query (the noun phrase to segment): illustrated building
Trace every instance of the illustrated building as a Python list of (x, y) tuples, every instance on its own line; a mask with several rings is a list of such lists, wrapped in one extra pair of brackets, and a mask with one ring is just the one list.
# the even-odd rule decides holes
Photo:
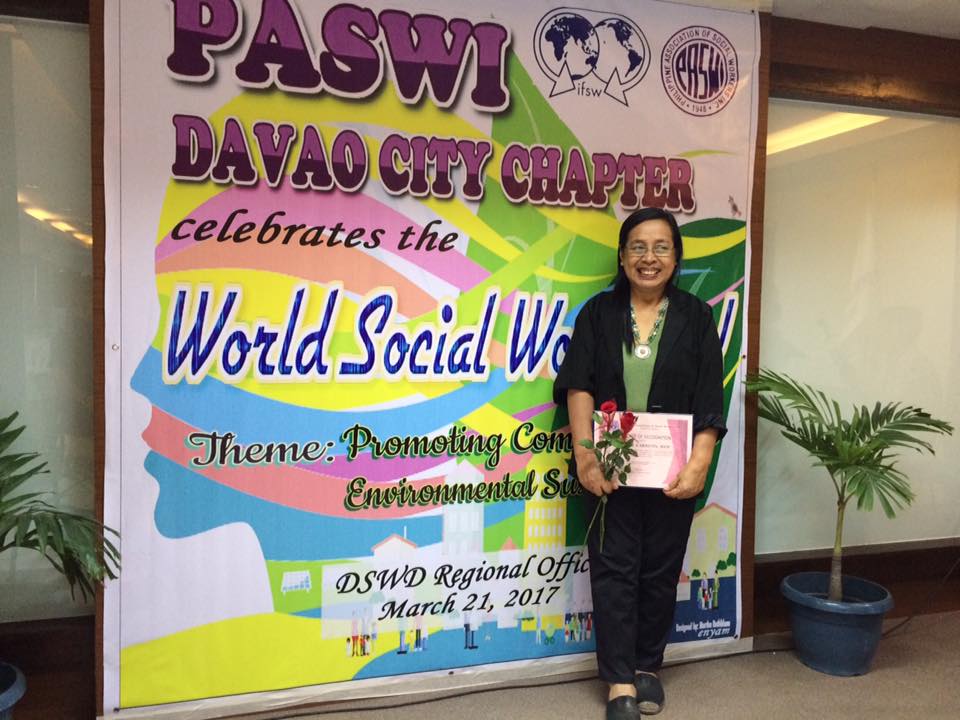
[(539, 493), (525, 503), (524, 514), (524, 548), (533, 551), (559, 550), (565, 546), (566, 542), (565, 534), (566, 522), (566, 502), (562, 499), (555, 499), (545, 500)]
[(311, 588), (311, 573), (308, 571), (292, 571), (284, 572), (281, 581), (281, 593), (285, 595), (287, 592), (302, 591), (309, 591)]
[(375, 559), (381, 559), (402, 556), (416, 550), (417, 545), (406, 538), (406, 527), (404, 527), (403, 536), (394, 533), (372, 547), (372, 554)]
[[(702, 509), (694, 516), (693, 533), (688, 543), (678, 590), (678, 601), (691, 598), (691, 583), (696, 585), (701, 577), (724, 577), (736, 575), (736, 566), (729, 567), (727, 562), (731, 554), (736, 552), (737, 517), (735, 513), (715, 503), (711, 503)], [(718, 570), (718, 563), (722, 563), (723, 567)]]
[[(484, 514), (484, 503), (461, 503), (443, 505), (442, 554), (450, 556), (456, 556), (483, 552)], [(484, 475), (468, 461), (457, 462), (456, 469), (446, 476), (445, 484), (476, 484), (484, 481)]]

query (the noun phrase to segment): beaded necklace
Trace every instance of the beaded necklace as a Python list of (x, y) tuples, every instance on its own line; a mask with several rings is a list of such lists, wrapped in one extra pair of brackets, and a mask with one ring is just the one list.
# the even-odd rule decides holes
[(633, 352), (634, 356), (641, 360), (649, 358), (653, 354), (650, 346), (657, 334), (663, 322), (669, 302), (668, 298), (664, 297), (659, 307), (658, 312), (649, 336), (645, 341), (640, 336), (632, 302), (630, 305), (630, 311), (631, 325), (634, 341), (634, 347)]

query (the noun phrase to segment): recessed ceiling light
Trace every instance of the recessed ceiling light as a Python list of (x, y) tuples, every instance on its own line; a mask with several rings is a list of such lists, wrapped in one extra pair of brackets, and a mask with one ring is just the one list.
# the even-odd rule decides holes
[(33, 207), (29, 207), (24, 209), (27, 214), (41, 221), (49, 221), (55, 219), (56, 215), (40, 208)]
[(875, 124), (889, 119), (889, 117), (880, 115), (839, 112), (833, 112), (803, 123), (769, 134), (767, 140), (767, 156), (771, 155)]

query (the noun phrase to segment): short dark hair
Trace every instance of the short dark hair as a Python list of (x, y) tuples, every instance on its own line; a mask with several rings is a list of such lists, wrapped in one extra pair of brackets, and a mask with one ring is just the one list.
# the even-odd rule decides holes
[(624, 219), (620, 227), (617, 260), (617, 272), (613, 284), (613, 293), (618, 308), (622, 314), (623, 336), (628, 348), (633, 349), (633, 334), (630, 319), (630, 286), (629, 281), (620, 262), (620, 257), (626, 246), (629, 234), (637, 225), (652, 220), (663, 220), (669, 225), (673, 242), (676, 264), (674, 271), (668, 283), (675, 285), (680, 273), (680, 268), (683, 255), (683, 242), (678, 224), (673, 214), (660, 208), (650, 207), (637, 210)]

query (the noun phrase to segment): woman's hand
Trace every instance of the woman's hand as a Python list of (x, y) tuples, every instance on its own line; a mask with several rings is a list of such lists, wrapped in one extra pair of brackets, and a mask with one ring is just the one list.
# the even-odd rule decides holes
[(610, 494), (617, 489), (618, 484), (612, 481), (605, 480), (598, 461), (592, 450), (581, 454), (577, 454), (576, 460), (577, 464), (577, 476), (581, 485), (589, 492), (599, 497)]
[(583, 487), (589, 492), (599, 497), (609, 494), (617, 490), (618, 484), (605, 480), (594, 450), (581, 446), (581, 441), (593, 438), (592, 416), (594, 411), (594, 399), (587, 391), (570, 389), (567, 394), (567, 400), (578, 479)]
[(664, 494), (671, 498), (680, 500), (695, 497), (701, 493), (705, 485), (709, 467), (709, 463), (703, 463), (692, 458), (680, 471), (672, 482), (664, 488)]
[(687, 499), (695, 497), (703, 491), (716, 444), (718, 432), (712, 428), (707, 428), (695, 434), (690, 458), (688, 462), (680, 471), (672, 483), (664, 488), (664, 494), (674, 499)]

